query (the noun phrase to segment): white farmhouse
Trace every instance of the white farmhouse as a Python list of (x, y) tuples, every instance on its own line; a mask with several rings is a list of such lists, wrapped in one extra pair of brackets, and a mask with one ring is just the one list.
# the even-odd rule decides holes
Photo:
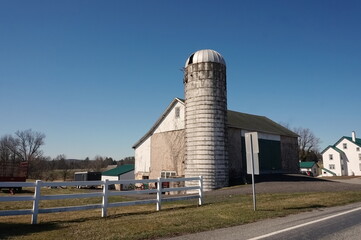
[(322, 151), (322, 155), (324, 168), (322, 170), (322, 176), (361, 176), (361, 139), (356, 137), (355, 132), (352, 132), (352, 136), (348, 137), (344, 136), (337, 141), (334, 145), (331, 145)]

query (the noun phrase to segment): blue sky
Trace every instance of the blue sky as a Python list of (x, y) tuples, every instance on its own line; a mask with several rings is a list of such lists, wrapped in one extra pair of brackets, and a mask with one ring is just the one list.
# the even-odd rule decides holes
[(46, 135), (43, 151), (46, 156), (55, 157), (59, 154), (64, 154), (69, 158), (92, 158), (97, 155), (112, 157), (116, 159), (134, 155), (132, 145), (148, 131), (174, 97), (184, 97), (181, 69), (189, 55), (200, 49), (214, 49), (223, 55), (227, 63), (228, 108), (237, 111), (266, 116), (277, 122), (287, 123), (292, 127), (310, 128), (321, 141), (321, 149), (345, 135), (350, 136), (353, 129), (361, 137), (360, 91), (361, 87), (361, 1), (306, 0), (302, 1), (257, 0), (241, 1), (196, 1), (192, 0), (174, 1), (91, 1), (36, 1), (0, 0), (0, 136), (31, 128)]

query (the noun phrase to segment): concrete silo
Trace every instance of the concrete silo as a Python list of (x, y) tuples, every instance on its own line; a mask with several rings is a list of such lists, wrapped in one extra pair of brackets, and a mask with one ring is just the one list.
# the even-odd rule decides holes
[(227, 102), (226, 79), (226, 65), (223, 57), (217, 52), (213, 50), (200, 50), (191, 55), (187, 60), (185, 66), (184, 78), (185, 92), (185, 134), (186, 142), (185, 165), (185, 177), (203, 176), (204, 180), (204, 190), (207, 191), (221, 187), (228, 186), (229, 177), (227, 143), (227, 130), (226, 126), (227, 120)]

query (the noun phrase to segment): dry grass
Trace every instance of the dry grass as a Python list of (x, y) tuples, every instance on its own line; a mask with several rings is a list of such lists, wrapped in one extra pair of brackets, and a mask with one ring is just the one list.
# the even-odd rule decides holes
[[(100, 218), (100, 210), (94, 210), (63, 213), (43, 214), (39, 215), (39, 225), (30, 225), (30, 215), (22, 216), (0, 217), (0, 239), (152, 239), (160, 237), (173, 236), (248, 223), (267, 218), (274, 218), (322, 207), (327, 207), (361, 201), (361, 192), (339, 192), (337, 193), (306, 193), (284, 194), (259, 194), (257, 198), (257, 212), (253, 211), (252, 195), (234, 195), (212, 196), (206, 197), (204, 205), (200, 207), (196, 206), (196, 200), (183, 201), (165, 204), (160, 212), (155, 212), (155, 204), (115, 208), (109, 209), (109, 218)], [(77, 199), (76, 205), (99, 201), (101, 199)], [(17, 202), (12, 208), (18, 207), (25, 203)], [(43, 204), (49, 207), (53, 204), (61, 204), (48, 202)], [(57, 190), (49, 189), (49, 194)], [(126, 200), (124, 199), (114, 199), (111, 201)], [(61, 190), (65, 191), (79, 191), (77, 190)], [(4, 209), (3, 202), (0, 209)]]

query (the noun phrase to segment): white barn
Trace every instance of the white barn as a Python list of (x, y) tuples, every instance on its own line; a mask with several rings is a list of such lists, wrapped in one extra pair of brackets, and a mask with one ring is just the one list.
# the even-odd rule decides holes
[[(228, 152), (229, 158), (229, 174), (231, 183), (244, 176), (246, 169), (244, 133), (252, 131), (257, 131), (259, 135), (260, 148), (262, 152), (260, 155), (260, 169), (262, 173), (297, 173), (299, 169), (298, 156), (297, 151), (298, 147), (297, 142), (298, 135), (271, 120), (266, 117), (237, 112), (228, 110), (227, 115)], [(135, 179), (142, 179), (164, 177), (184, 177), (185, 161), (185, 103), (183, 99), (175, 98), (147, 133), (137, 142), (132, 146), (135, 150)]]
[[(244, 178), (246, 166), (244, 133), (256, 130), (259, 134), (260, 156), (260, 169), (262, 173), (298, 172), (297, 141), (298, 135), (265, 117), (248, 114), (227, 110), (226, 63), (222, 55), (212, 49), (203, 49), (194, 53), (186, 60), (183, 79), (185, 96), (185, 100), (175, 98), (151, 129), (133, 146), (135, 150), (135, 173), (137, 179), (165, 177), (190, 177), (203, 176), (204, 190), (207, 191), (227, 186)], [(186, 182), (186, 186), (192, 186), (193, 182)]]
[(356, 133), (352, 132), (352, 137), (343, 136), (333, 145), (331, 145), (324, 149), (321, 154), (322, 154), (324, 168), (322, 170), (322, 176), (361, 176), (361, 139), (356, 137)]

